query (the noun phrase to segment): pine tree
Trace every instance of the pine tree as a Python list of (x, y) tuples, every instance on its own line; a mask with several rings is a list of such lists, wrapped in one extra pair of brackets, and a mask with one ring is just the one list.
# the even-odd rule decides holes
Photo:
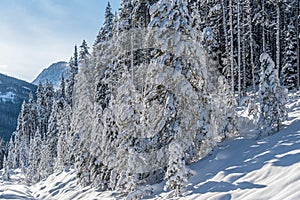
[(261, 64), (261, 72), (259, 92), (260, 108), (260, 116), (258, 124), (259, 130), (259, 136), (269, 135), (280, 129), (282, 122), (286, 119), (287, 113), (286, 108), (287, 96), (287, 92), (285, 88), (281, 86), (279, 81), (278, 76), (277, 70), (273, 61), (267, 53), (263, 53), (260, 58)]
[(2, 176), (3, 180), (10, 180), (10, 170), (8, 158), (4, 155), (3, 162), (3, 167), (4, 171)]
[(165, 178), (167, 180), (166, 184), (164, 188), (165, 190), (169, 188), (170, 189), (174, 191), (175, 195), (176, 196), (177, 196), (182, 193), (188, 182), (188, 180), (191, 175), (185, 164), (185, 159), (183, 150), (181, 145), (175, 142), (172, 142), (169, 147), (169, 159), (168, 166)]
[(132, 15), (133, 26), (136, 28), (146, 28), (148, 25), (150, 21), (150, 14), (149, 12), (150, 2), (146, 0), (135, 0), (132, 2), (133, 8), (133, 17)]
[(282, 72), (283, 85), (287, 87), (289, 89), (295, 89), (297, 86), (297, 65), (296, 67), (297, 61), (297, 39), (295, 30), (295, 26), (292, 24), (290, 24), (286, 33), (285, 41), (286, 43), (284, 51), (283, 65)]
[(2, 137), (0, 137), (0, 168), (1, 170), (4, 166), (4, 162), (5, 150), (5, 143)]
[(9, 142), (7, 156), (7, 164), (9, 169), (14, 169), (18, 167), (17, 154), (17, 152), (15, 148), (15, 144), (13, 138), (15, 138), (15, 136), (16, 132), (14, 132), (11, 137)]
[(22, 105), (20, 122), (18, 122), (22, 124), (21, 130), (18, 131), (19, 137), (18, 145), (19, 153), (20, 165), (23, 172), (26, 172), (26, 169), (29, 163), (28, 164), (29, 159), (29, 155), (30, 137), (31, 132), (30, 127), (31, 126), (29, 122), (30, 122), (31, 117), (30, 115), (29, 108), (28, 104), (24, 101)]
[(78, 59), (77, 46), (75, 45), (74, 49), (74, 53), (69, 62), (70, 70), (70, 75), (68, 79), (67, 78), (66, 95), (66, 100), (71, 107), (72, 107), (73, 92), (74, 88), (75, 80), (76, 76), (78, 73)]
[(41, 160), (42, 142), (42, 136), (40, 130), (38, 129), (35, 134), (35, 138), (31, 138), (31, 143), (29, 151), (29, 165), (26, 174), (27, 181), (30, 183), (35, 183), (41, 180), (40, 171), (39, 165), (40, 165)]
[[(77, 170), (77, 177), (82, 185), (87, 185), (91, 184), (89, 164), (90, 160), (90, 147), (92, 142), (91, 139), (91, 134), (93, 130), (94, 106), (94, 79), (94, 75), (92, 71), (91, 65), (88, 60), (82, 65), (82, 69), (78, 75), (78, 84), (75, 84), (75, 88), (76, 88), (74, 92), (76, 97), (74, 100), (74, 107), (72, 119), (71, 132), (72, 133), (71, 137), (74, 138), (71, 151), (72, 156), (74, 156), (75, 166)], [(85, 120), (82, 119), (85, 118)]]
[(88, 50), (89, 48), (85, 40), (84, 39), (80, 47), (79, 56), (79, 61), (82, 62), (88, 59), (89, 55), (90, 55)]
[(44, 91), (44, 87), (41, 82), (40, 82), (38, 86), (36, 94), (37, 96), (37, 109), (38, 123), (38, 127), (41, 132), (42, 136), (45, 135), (46, 129), (46, 107)]
[(64, 76), (62, 76), (60, 84), (58, 90), (56, 91), (57, 95), (57, 105), (59, 109), (63, 109), (63, 103), (66, 99), (66, 85)]
[(132, 21), (132, 17), (131, 12), (132, 14), (133, 10), (132, 0), (121, 0), (121, 6), (119, 14), (118, 24), (117, 25), (117, 30), (118, 34), (124, 32), (129, 31), (133, 26)]
[(71, 166), (70, 158), (71, 148), (72, 148), (69, 136), (70, 132), (71, 114), (71, 109), (70, 105), (66, 102), (64, 100), (63, 105), (63, 109), (59, 111), (57, 120), (58, 122), (58, 131), (57, 152), (57, 156), (54, 168), (55, 171), (61, 171), (65, 169), (67, 167)]
[(99, 32), (95, 41), (94, 46), (98, 46), (96, 45), (102, 42), (110, 40), (112, 38), (114, 25), (114, 19), (115, 17), (113, 13), (112, 14), (112, 10), (110, 2), (108, 2), (105, 12), (104, 21), (104, 23)]
[(44, 93), (43, 91), (44, 97), (45, 106), (44, 121), (45, 119), (44, 130), (42, 131), (42, 135), (47, 141), (47, 135), (46, 135), (48, 128), (49, 120), (52, 110), (54, 98), (54, 89), (52, 84), (47, 80), (46, 81), (44, 88)]
[(47, 169), (47, 175), (49, 175), (53, 173), (55, 161), (57, 157), (57, 147), (59, 131), (59, 126), (58, 117), (60, 110), (63, 110), (63, 108), (57, 103), (62, 103), (60, 102), (64, 100), (60, 100), (57, 102), (55, 99), (52, 106), (52, 110), (48, 121), (47, 136), (44, 140), (44, 147), (47, 147), (46, 152), (47, 150), (48, 155), (44, 157), (48, 159), (44, 161), (42, 161), (46, 163), (45, 166)]

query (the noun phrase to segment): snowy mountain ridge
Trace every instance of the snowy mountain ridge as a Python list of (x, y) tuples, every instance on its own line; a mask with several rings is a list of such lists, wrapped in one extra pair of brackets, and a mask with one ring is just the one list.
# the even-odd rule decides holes
[(47, 80), (53, 84), (54, 88), (57, 88), (59, 85), (61, 81), (62, 76), (65, 78), (69, 77), (70, 73), (70, 68), (68, 63), (63, 61), (62, 61), (51, 64), (49, 67), (48, 67), (43, 70), (32, 83), (32, 84), (37, 85), (41, 82), (41, 83), (45, 84)]
[(3, 137), (7, 141), (9, 138), (11, 133), (15, 130), (17, 121), (17, 117), (21, 109), (21, 105), (24, 100), (28, 100), (29, 93), (31, 92), (35, 93), (36, 89), (36, 86), (21, 80), (1, 74), (0, 75), (0, 114), (1, 112), (0, 119), (0, 137)]

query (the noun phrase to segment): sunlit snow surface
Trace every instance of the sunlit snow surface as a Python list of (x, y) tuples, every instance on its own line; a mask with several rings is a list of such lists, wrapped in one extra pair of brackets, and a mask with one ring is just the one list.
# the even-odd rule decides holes
[[(282, 199), (289, 200), (300, 199), (300, 98), (300, 93), (289, 97), (291, 98), (289, 105), (290, 110), (289, 115), (289, 119), (282, 130), (274, 135), (259, 139), (248, 137), (254, 135), (252, 130), (253, 126), (250, 121), (243, 119), (242, 124), (244, 136), (236, 139), (223, 142), (208, 156), (204, 159), (189, 166), (195, 175), (190, 179), (190, 183), (186, 190), (179, 199), (206, 199), (222, 200), (237, 199), (249, 200), (272, 199)], [(22, 185), (22, 181), (23, 177), (19, 171), (12, 175), (12, 182), (0, 181), (0, 199), (80, 199), (124, 199), (124, 197), (115, 192), (101, 192), (89, 187), (83, 188), (77, 184), (75, 171), (71, 169), (57, 174), (52, 175), (47, 179), (33, 186), (28, 186)], [(152, 186), (154, 193), (147, 199), (170, 199), (171, 194), (162, 190), (164, 183), (165, 182)]]

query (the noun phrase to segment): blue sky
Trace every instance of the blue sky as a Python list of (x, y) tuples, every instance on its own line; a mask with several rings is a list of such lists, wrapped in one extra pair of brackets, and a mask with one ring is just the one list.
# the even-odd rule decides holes
[[(80, 45), (83, 39), (87, 41), (89, 46), (92, 46), (95, 38), (103, 22), (104, 13), (108, 0), (0, 0), (0, 73), (16, 77), (31, 82), (44, 68), (49, 66), (51, 63), (59, 61), (68, 61), (72, 54), (75, 44)], [(110, 0), (114, 11), (118, 9), (120, 4), (120, 0)]]

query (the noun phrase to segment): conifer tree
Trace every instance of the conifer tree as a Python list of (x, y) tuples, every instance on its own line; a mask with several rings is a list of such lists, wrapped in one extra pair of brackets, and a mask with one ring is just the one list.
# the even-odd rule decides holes
[(263, 53), (260, 57), (261, 65), (261, 72), (259, 92), (260, 108), (260, 117), (258, 122), (259, 132), (259, 136), (263, 136), (272, 134), (280, 129), (282, 122), (286, 119), (287, 113), (286, 108), (287, 96), (287, 92), (285, 88), (281, 86), (279, 81), (278, 74), (277, 70), (273, 61), (267, 53)]
[(74, 49), (74, 53), (69, 62), (70, 70), (70, 75), (68, 79), (67, 78), (66, 95), (66, 100), (71, 107), (72, 107), (73, 92), (74, 88), (75, 80), (76, 76), (78, 73), (78, 59), (77, 46), (75, 45)]
[(4, 162), (5, 152), (5, 143), (2, 137), (0, 137), (0, 168), (1, 170), (4, 166)]
[(26, 172), (26, 169), (29, 163), (28, 164), (29, 159), (29, 155), (30, 137), (31, 132), (29, 122), (31, 117), (29, 114), (29, 109), (28, 104), (24, 101), (22, 105), (20, 122), (18, 122), (22, 124), (21, 130), (18, 131), (19, 137), (18, 145), (19, 153), (20, 164), (22, 171), (22, 172)]
[(40, 166), (41, 160), (42, 142), (42, 137), (41, 133), (39, 129), (38, 128), (36, 132), (34, 138), (31, 138), (31, 142), (29, 152), (29, 165), (26, 174), (27, 182), (31, 183), (35, 183), (41, 180), (40, 171), (39, 164)]
[(164, 188), (165, 190), (169, 188), (169, 189), (173, 190), (175, 194), (173, 195), (177, 196), (182, 193), (188, 182), (188, 180), (191, 175), (185, 164), (185, 158), (183, 150), (181, 145), (177, 143), (171, 143), (169, 147), (169, 159), (167, 172), (165, 177), (167, 181), (165, 186)]
[(89, 56), (90, 55), (88, 50), (89, 48), (85, 40), (84, 39), (80, 47), (79, 56), (79, 61), (82, 62), (86, 60)]
[(10, 170), (8, 158), (4, 155), (3, 162), (3, 167), (4, 171), (2, 176), (3, 180), (10, 180)]
[(57, 152), (57, 156), (54, 168), (55, 171), (60, 171), (71, 165), (70, 161), (70, 157), (71, 149), (72, 148), (69, 136), (70, 132), (71, 116), (71, 108), (69, 104), (65, 101), (63, 103), (63, 109), (59, 111), (57, 120), (58, 122), (58, 131)]
[(143, 28), (147, 27), (150, 21), (150, 14), (149, 12), (150, 2), (146, 0), (135, 0), (132, 2), (133, 8), (133, 14), (132, 18), (133, 22), (133, 26), (136, 28)]
[(44, 88), (44, 92), (45, 110), (44, 117), (45, 121), (44, 130), (42, 133), (45, 134), (41, 136), (46, 137), (48, 136), (46, 134), (48, 129), (49, 120), (52, 110), (54, 98), (54, 89), (52, 84), (47, 80), (46, 81)]
[(46, 130), (46, 106), (44, 92), (44, 87), (41, 82), (40, 82), (38, 86), (36, 94), (37, 96), (37, 106), (38, 124), (39, 130), (41, 131), (42, 137), (45, 134)]
[(118, 33), (124, 32), (125, 31), (129, 31), (133, 26), (132, 17), (131, 12), (132, 14), (133, 10), (132, 0), (121, 0), (121, 7), (120, 9), (118, 21), (117, 28)]
[(96, 38), (94, 45), (95, 46), (100, 43), (108, 40), (112, 38), (114, 25), (114, 19), (115, 17), (113, 13), (112, 14), (112, 10), (110, 2), (108, 2), (105, 12), (104, 21), (104, 23), (99, 32)]
[[(87, 60), (82, 64), (82, 69), (78, 75), (78, 81), (75, 85), (75, 91), (74, 91), (76, 98), (74, 98), (74, 107), (77, 108), (73, 110), (72, 123), (71, 128), (72, 126), (71, 133), (72, 133), (71, 137), (76, 139), (71, 141), (75, 142), (71, 146), (72, 148), (71, 153), (74, 158), (75, 164), (77, 171), (77, 177), (82, 185), (87, 185), (91, 184), (90, 175), (90, 171), (89, 167), (90, 161), (91, 134), (93, 130), (94, 106), (94, 88), (93, 86), (95, 82), (90, 62)], [(84, 122), (83, 118), (87, 118)]]
[(297, 39), (295, 30), (295, 26), (291, 23), (287, 28), (285, 40), (286, 46), (285, 44), (283, 63), (282, 73), (283, 85), (287, 87), (289, 89), (295, 89), (297, 86), (297, 78), (298, 74), (296, 63), (297, 65)]

